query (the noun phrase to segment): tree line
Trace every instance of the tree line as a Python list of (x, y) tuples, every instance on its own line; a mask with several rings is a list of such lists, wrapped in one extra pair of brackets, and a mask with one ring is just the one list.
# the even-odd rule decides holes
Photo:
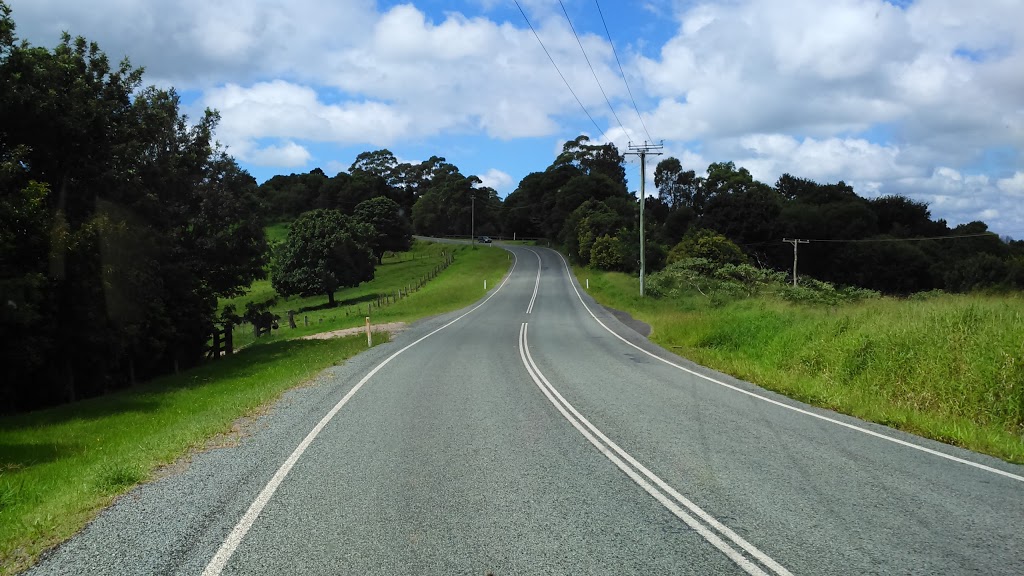
[[(961, 292), (987, 288), (1024, 288), (1024, 242), (998, 238), (981, 220), (953, 226), (932, 217), (927, 204), (901, 196), (861, 197), (847, 183), (821, 183), (784, 173), (772, 186), (754, 179), (749, 171), (730, 162), (711, 163), (703, 174), (684, 169), (678, 159), (669, 157), (656, 164), (654, 183), (657, 194), (645, 198), (645, 262), (650, 273), (674, 261), (693, 256), (718, 241), (712, 252), (729, 255), (725, 262), (788, 272), (793, 264), (793, 249), (786, 237), (812, 240), (799, 246), (799, 273), (819, 280), (897, 295), (933, 290)], [(526, 175), (512, 193), (502, 200), (474, 176), (463, 176), (457, 167), (436, 156), (418, 164), (400, 163), (388, 149), (361, 153), (348, 171), (329, 178), (321, 170), (272, 178), (258, 188), (269, 219), (287, 219), (306, 210), (329, 207), (343, 210), (376, 194), (395, 200), (417, 234), (468, 236), (475, 220), (476, 233), (502, 237), (541, 238), (563, 247), (575, 263), (631, 273), (638, 272), (640, 258), (638, 200), (627, 188), (623, 156), (613, 144), (592, 144), (585, 135), (569, 141), (546, 169)]]

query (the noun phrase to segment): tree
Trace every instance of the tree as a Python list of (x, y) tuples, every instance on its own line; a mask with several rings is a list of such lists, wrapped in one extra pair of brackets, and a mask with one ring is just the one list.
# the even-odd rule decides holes
[(694, 170), (683, 171), (680, 161), (673, 157), (669, 157), (658, 163), (655, 172), (654, 184), (658, 189), (659, 198), (665, 202), (673, 211), (686, 207), (693, 209), (699, 209), (703, 207), (702, 187), (703, 180), (697, 177)]
[(566, 220), (561, 241), (567, 248), (570, 256), (573, 260), (587, 266), (590, 261), (591, 251), (595, 241), (602, 236), (613, 234), (628, 223), (628, 219), (604, 202), (598, 200), (590, 199), (583, 202)]
[(219, 116), (210, 109), (193, 121), (181, 114), (179, 98), (173, 89), (141, 88), (142, 72), (125, 60), (113, 66), (96, 44), (65, 34), (53, 51), (15, 42), (8, 7), (0, 2), (0, 170), (0, 206), (6, 232), (0, 235), (0, 290), (9, 304), (0, 318), (5, 377), (0, 387), (0, 410), (32, 408), (104, 393), (165, 372), (197, 363), (215, 318), (216, 297), (233, 294), (260, 275), (265, 261), (265, 242), (253, 193), (256, 183), (211, 141)]
[(701, 258), (713, 263), (721, 265), (726, 264), (742, 264), (748, 261), (739, 247), (724, 236), (709, 229), (699, 229), (687, 233), (681, 241), (669, 251), (667, 262), (670, 264), (690, 258)]
[(350, 218), (338, 211), (318, 209), (303, 214), (293, 222), (289, 230), (287, 241), (278, 247), (273, 259), (271, 274), (272, 287), (282, 296), (298, 295), (302, 296), (327, 295), (330, 307), (335, 305), (334, 293), (340, 288), (357, 286), (362, 282), (372, 280), (374, 276), (374, 256), (370, 244), (375, 233), (369, 225)]
[(624, 157), (612, 143), (597, 145), (588, 144), (590, 138), (582, 134), (575, 139), (567, 142), (563, 146), (563, 150), (552, 165), (552, 169), (562, 166), (572, 166), (578, 169), (583, 175), (603, 175), (624, 190), (626, 186), (625, 171), (623, 167)]
[(386, 251), (405, 251), (410, 248), (412, 239), (411, 226), (408, 220), (402, 213), (401, 207), (394, 201), (385, 197), (377, 197), (362, 202), (356, 206), (354, 213), (356, 219), (373, 227), (374, 234), (370, 243), (371, 248), (377, 258), (378, 264), (382, 263), (383, 255)]
[(595, 239), (591, 248), (590, 261), (595, 267), (605, 270), (614, 270), (621, 267), (623, 258), (621, 242), (616, 236), (604, 235)]

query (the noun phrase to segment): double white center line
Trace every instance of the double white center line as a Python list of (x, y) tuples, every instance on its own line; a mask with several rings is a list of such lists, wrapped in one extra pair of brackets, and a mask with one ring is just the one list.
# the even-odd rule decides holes
[(522, 323), (519, 337), (519, 351), (523, 363), (534, 382), (548, 399), (558, 410), (588, 441), (637, 484), (696, 532), (723, 553), (748, 574), (766, 576), (771, 573), (781, 576), (793, 576), (789, 571), (682, 495), (637, 461), (606, 436), (577, 411), (553, 386), (540, 371), (530, 353), (528, 343), (528, 324)]
[(540, 254), (533, 250), (527, 249), (537, 257), (538, 261), (538, 269), (535, 283), (535, 287), (526, 312), (528, 314), (532, 313), (537, 296), (538, 295), (542, 268), (542, 263)]

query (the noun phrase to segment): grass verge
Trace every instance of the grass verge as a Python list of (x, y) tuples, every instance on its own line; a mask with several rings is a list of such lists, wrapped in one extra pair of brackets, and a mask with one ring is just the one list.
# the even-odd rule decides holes
[(591, 295), (602, 304), (628, 312), (652, 326), (651, 340), (694, 361), (805, 402), (1018, 463), (1024, 463), (1024, 299), (1019, 295), (934, 295), (913, 299), (878, 298), (836, 306), (791, 303), (766, 295), (711, 303), (699, 293), (666, 298), (638, 297), (638, 280), (622, 274), (576, 269), (581, 285), (589, 278)]
[[(86, 401), (22, 415), (0, 418), (0, 575), (13, 574), (34, 562), (41, 552), (69, 538), (119, 495), (153, 477), (155, 470), (207, 445), (210, 439), (229, 432), (239, 418), (258, 415), (291, 387), (307, 382), (329, 366), (337, 364), (365, 349), (365, 336), (326, 340), (295, 340), (305, 334), (347, 327), (335, 309), (318, 311), (336, 314), (333, 319), (295, 330), (283, 328), (234, 355), (178, 375), (161, 378), (129, 390)], [(373, 321), (409, 321), (462, 308), (484, 296), (483, 280), (495, 287), (510, 266), (505, 252), (500, 248), (420, 244), (417, 253), (392, 258), (392, 269), (379, 274), (374, 282), (345, 292), (347, 299), (382, 292), (416, 275), (420, 266), (430, 270), (437, 262), (421, 255), (436, 249), (456, 250), (456, 261), (434, 280), (401, 302), (379, 310)], [(387, 334), (374, 333), (374, 344), (386, 341)], [(347, 325), (361, 325), (364, 316), (348, 319)], [(285, 301), (279, 306), (290, 306), (296, 303)]]

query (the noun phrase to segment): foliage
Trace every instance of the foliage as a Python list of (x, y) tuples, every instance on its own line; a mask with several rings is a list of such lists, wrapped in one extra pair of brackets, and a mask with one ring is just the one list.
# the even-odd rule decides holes
[(595, 239), (591, 248), (590, 261), (596, 268), (604, 270), (614, 270), (620, 267), (623, 259), (622, 254), (621, 244), (617, 237), (611, 236), (606, 234)]
[(435, 236), (468, 236), (472, 234), (496, 234), (499, 229), (500, 200), (496, 191), (488, 187), (482, 187), (480, 179), (475, 176), (464, 177), (454, 166), (448, 165), (451, 169), (437, 173), (428, 188), (418, 199), (412, 209), (412, 218), (413, 228), (417, 234)]
[(668, 264), (691, 258), (701, 258), (717, 264), (740, 264), (745, 263), (747, 259), (740, 248), (724, 236), (710, 229), (691, 229), (676, 246), (669, 251), (667, 259)]
[(373, 280), (375, 259), (369, 244), (375, 235), (373, 228), (369, 225), (350, 218), (335, 210), (318, 209), (302, 214), (290, 227), (287, 241), (275, 250), (271, 274), (272, 286), (282, 296), (299, 295), (303, 296), (326, 295), (330, 306), (335, 305), (335, 293), (340, 287), (358, 286), (361, 282)]
[(370, 244), (379, 264), (382, 263), (384, 253), (388, 251), (405, 251), (409, 249), (412, 241), (411, 226), (398, 203), (386, 197), (376, 197), (357, 204), (354, 213), (355, 218), (373, 227), (374, 231)]
[(182, 114), (175, 90), (141, 87), (142, 72), (125, 60), (114, 66), (96, 44), (65, 34), (53, 51), (16, 42), (9, 9), (0, 3), (0, 78), (0, 208), (5, 224), (0, 239), (0, 298), (7, 304), (0, 316), (0, 337), (4, 351), (5, 378), (0, 388), (0, 410), (20, 410), (93, 396), (198, 362), (215, 316), (216, 297), (230, 295), (262, 275), (266, 259), (266, 241), (256, 216), (255, 181), (211, 141), (219, 116), (210, 109), (193, 121)]

